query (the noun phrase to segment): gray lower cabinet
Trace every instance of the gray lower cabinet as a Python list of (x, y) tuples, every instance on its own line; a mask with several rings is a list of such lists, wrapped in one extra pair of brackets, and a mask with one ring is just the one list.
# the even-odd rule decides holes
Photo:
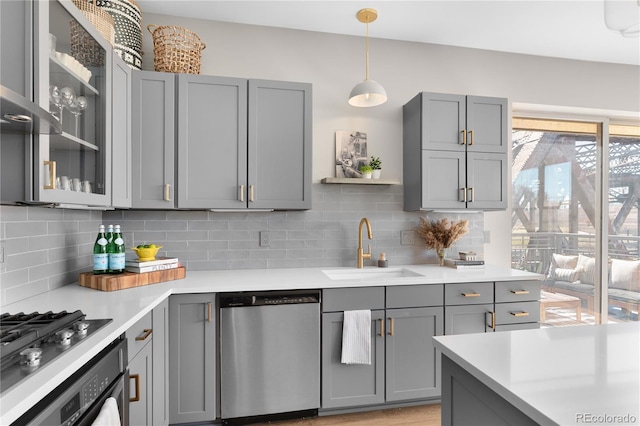
[(445, 314), (445, 335), (473, 333), (484, 333), (490, 328), (491, 320), (491, 316), (494, 309), (494, 282), (469, 282), (463, 283), (445, 284), (444, 294)]
[(508, 140), (507, 125), (507, 99), (445, 94), (422, 92), (406, 104), (403, 109), (403, 119), (404, 209), (408, 211), (437, 208), (468, 209), (505, 209), (507, 205)]
[(112, 68), (112, 175), (112, 207), (123, 208), (130, 208), (132, 204), (132, 158), (131, 135), (131, 88), (132, 70), (117, 53), (112, 53)]
[[(408, 286), (329, 289), (323, 291), (322, 338), (322, 409), (332, 409), (381, 404), (392, 402), (433, 398), (440, 396), (440, 358), (432, 342), (432, 336), (443, 335), (443, 285)], [(371, 309), (372, 365), (341, 364), (342, 339), (344, 310)]]
[(492, 321), (494, 331), (503, 331), (527, 329), (539, 328), (540, 316), (540, 281), (530, 280), (532, 281), (517, 281), (495, 282), (495, 308)]
[(141, 319), (127, 331), (128, 347), (128, 365), (130, 376), (130, 424), (137, 426), (147, 425), (159, 426), (168, 425), (168, 383), (167, 378), (169, 370), (168, 365), (168, 300), (164, 300), (150, 312)]
[(175, 74), (159, 72), (134, 70), (132, 77), (132, 111), (131, 115), (132, 131), (132, 208), (171, 209), (175, 207)]
[(172, 295), (169, 299), (169, 418), (171, 423), (210, 422), (216, 419), (216, 352), (215, 308), (215, 293)]

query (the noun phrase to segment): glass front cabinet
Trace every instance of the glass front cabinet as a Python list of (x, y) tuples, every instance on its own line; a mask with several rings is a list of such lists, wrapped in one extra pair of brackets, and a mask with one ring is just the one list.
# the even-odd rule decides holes
[(35, 90), (37, 103), (43, 108), (49, 110), (61, 123), (62, 133), (54, 135), (39, 135), (34, 138), (32, 173), (33, 179), (33, 200), (40, 202), (107, 207), (111, 205), (111, 77), (111, 45), (70, 0), (34, 1), (34, 22), (35, 44), (34, 48)]

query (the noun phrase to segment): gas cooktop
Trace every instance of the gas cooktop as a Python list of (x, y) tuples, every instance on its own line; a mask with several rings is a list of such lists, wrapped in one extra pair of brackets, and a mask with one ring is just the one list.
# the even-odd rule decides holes
[(78, 344), (105, 325), (112, 321), (111, 319), (87, 320), (80, 310), (69, 313), (65, 311), (60, 312), (4, 314), (0, 315), (0, 394), (12, 387), (28, 376), (35, 374), (45, 365), (72, 347)]

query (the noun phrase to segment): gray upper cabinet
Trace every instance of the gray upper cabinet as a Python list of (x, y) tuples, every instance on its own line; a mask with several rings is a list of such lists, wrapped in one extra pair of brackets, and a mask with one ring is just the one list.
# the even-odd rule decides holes
[(247, 171), (247, 79), (180, 74), (178, 80), (178, 208), (246, 208)]
[(403, 178), (405, 210), (410, 211), (425, 209), (505, 209), (507, 205), (507, 160), (508, 144), (507, 121), (507, 99), (431, 93), (424, 92), (419, 94), (406, 104), (403, 109), (404, 174)]
[(311, 209), (312, 147), (312, 84), (261, 80), (249, 80), (248, 143), (248, 207), (259, 209)]
[(120, 208), (130, 208), (132, 204), (132, 170), (131, 123), (131, 87), (132, 69), (114, 52), (112, 67), (112, 206)]
[(149, 71), (133, 71), (132, 84), (132, 159), (133, 163), (132, 190), (132, 207), (137, 208), (162, 209), (171, 209), (175, 207), (175, 75), (171, 73), (165, 73)]

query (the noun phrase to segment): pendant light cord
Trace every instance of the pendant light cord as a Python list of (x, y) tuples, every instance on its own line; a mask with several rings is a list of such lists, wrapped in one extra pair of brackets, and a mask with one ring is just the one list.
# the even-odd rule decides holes
[(370, 79), (369, 78), (369, 20), (367, 17), (366, 28), (366, 65), (365, 69), (366, 69), (365, 81)]

